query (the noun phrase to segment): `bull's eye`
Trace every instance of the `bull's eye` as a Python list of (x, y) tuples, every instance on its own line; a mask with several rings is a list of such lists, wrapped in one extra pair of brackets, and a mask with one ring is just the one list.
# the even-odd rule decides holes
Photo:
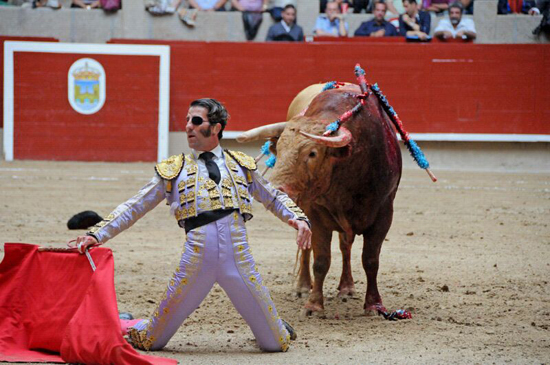
[(312, 151), (309, 153), (309, 157), (311, 158), (315, 158), (317, 155), (316, 151)]

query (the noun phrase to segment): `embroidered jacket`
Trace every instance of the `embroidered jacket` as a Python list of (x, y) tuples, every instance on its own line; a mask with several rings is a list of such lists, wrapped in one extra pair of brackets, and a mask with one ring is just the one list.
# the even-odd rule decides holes
[(105, 242), (131, 226), (139, 219), (165, 199), (174, 212), (175, 217), (181, 227), (186, 219), (207, 211), (235, 208), (242, 214), (245, 221), (252, 218), (252, 199), (255, 198), (282, 221), (286, 223), (289, 219), (297, 219), (304, 220), (309, 224), (307, 218), (302, 211), (287, 195), (276, 189), (259, 174), (253, 158), (241, 152), (225, 150), (223, 154), (229, 176), (221, 180), (219, 185), (207, 177), (199, 176), (198, 164), (193, 154), (172, 156), (155, 166), (157, 175), (134, 196), (124, 203), (120, 205), (102, 221), (90, 229), (87, 234), (93, 236), (100, 242)]

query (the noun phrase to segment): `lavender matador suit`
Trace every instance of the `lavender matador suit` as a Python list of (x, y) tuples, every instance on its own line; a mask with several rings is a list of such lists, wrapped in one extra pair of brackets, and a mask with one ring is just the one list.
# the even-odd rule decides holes
[[(274, 188), (257, 173), (254, 159), (240, 152), (222, 150), (219, 145), (212, 151), (221, 176), (219, 185), (210, 178), (204, 162), (198, 158), (199, 152), (186, 155), (176, 155), (156, 165), (157, 175), (133, 197), (116, 208), (107, 218), (87, 232), (103, 243), (129, 227), (146, 213), (166, 198), (180, 226), (186, 229), (187, 236), (180, 262), (152, 318), (141, 321), (128, 330), (132, 344), (143, 350), (157, 350), (163, 348), (188, 316), (197, 308), (216, 282), (223, 288), (236, 308), (251, 328), (261, 349), (268, 351), (287, 351), (289, 343), (289, 334), (278, 315), (268, 290), (263, 284), (249, 247), (245, 222), (251, 218), (252, 196), (285, 223), (291, 219), (307, 220), (304, 214), (287, 195)], [(206, 216), (219, 214), (223, 217), (195, 228), (193, 223)]]

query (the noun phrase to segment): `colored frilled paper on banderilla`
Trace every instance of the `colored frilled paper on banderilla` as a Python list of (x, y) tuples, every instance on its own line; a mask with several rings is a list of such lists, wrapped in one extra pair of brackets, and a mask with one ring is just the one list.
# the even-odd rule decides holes
[(0, 361), (9, 362), (39, 362), (117, 364), (177, 364), (176, 360), (166, 358), (143, 355), (134, 350), (126, 341), (122, 335), (114, 287), (114, 260), (111, 249), (105, 248), (95, 248), (90, 253), (98, 269), (94, 272), (91, 268), (87, 256), (76, 253), (39, 251), (37, 245), (18, 243), (5, 243), (5, 256), (0, 265)]

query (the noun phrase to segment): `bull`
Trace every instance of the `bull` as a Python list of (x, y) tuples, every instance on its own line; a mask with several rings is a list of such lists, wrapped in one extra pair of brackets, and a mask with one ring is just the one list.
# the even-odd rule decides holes
[(243, 142), (268, 138), (272, 140), (272, 151), (277, 155), (277, 162), (270, 176), (271, 183), (284, 191), (306, 212), (312, 224), (313, 282), (310, 273), (310, 252), (304, 252), (301, 257), (296, 290), (298, 294), (310, 292), (305, 307), (307, 314), (324, 312), (323, 284), (331, 263), (331, 240), (333, 231), (338, 232), (340, 248), (343, 258), (343, 267), (338, 288), (339, 296), (354, 295), (355, 289), (350, 262), (351, 247), (357, 235), (363, 235), (362, 263), (367, 279), (364, 309), (366, 314), (376, 313), (384, 306), (377, 285), (377, 277), (381, 247), (392, 222), (394, 201), (402, 173), (401, 153), (392, 123), (378, 99), (371, 94), (364, 102), (363, 107), (332, 136), (322, 136), (327, 126), (345, 112), (357, 105), (358, 97), (362, 92), (358, 86), (349, 84), (337, 89), (322, 91), (324, 85), (318, 84), (304, 89), (293, 101), (289, 108), (287, 122), (264, 126), (243, 133), (237, 140)]

